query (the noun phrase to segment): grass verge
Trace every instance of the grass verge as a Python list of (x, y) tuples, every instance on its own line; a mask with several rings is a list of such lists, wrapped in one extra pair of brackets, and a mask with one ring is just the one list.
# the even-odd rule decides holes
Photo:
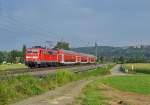
[(150, 76), (148, 75), (138, 75), (136, 76), (120, 76), (105, 78), (101, 80), (100, 81), (105, 84), (117, 89), (124, 91), (133, 92), (141, 94), (150, 94)]
[(13, 70), (14, 69), (27, 68), (24, 64), (4, 64), (0, 65), (0, 71), (3, 70), (11, 70), (12, 69)]
[(103, 96), (102, 92), (103, 90), (99, 88), (98, 87), (102, 84), (106, 84), (104, 85), (109, 86), (116, 89), (123, 91), (138, 93), (139, 94), (150, 95), (150, 77), (147, 75), (143, 75), (141, 76), (120, 76), (108, 77), (100, 78), (93, 82), (88, 85), (84, 88), (80, 98), (78, 99), (80, 100), (82, 105), (107, 105), (108, 100), (110, 100), (106, 97), (108, 96)]
[(51, 74), (43, 78), (36, 78), (32, 76), (28, 75), (19, 76), (15, 77), (8, 78), (7, 80), (0, 80), (0, 105), (6, 105), (32, 96), (41, 94), (45, 92), (56, 88), (57, 87), (61, 86), (69, 82), (79, 80), (85, 78), (87, 78), (91, 76), (97, 76), (102, 75), (109, 74), (109, 70), (114, 66), (112, 65), (108, 65), (104, 67), (100, 67), (94, 70), (89, 71), (82, 73), (76, 74), (70, 71), (66, 70), (59, 70), (55, 72), (57, 73)]

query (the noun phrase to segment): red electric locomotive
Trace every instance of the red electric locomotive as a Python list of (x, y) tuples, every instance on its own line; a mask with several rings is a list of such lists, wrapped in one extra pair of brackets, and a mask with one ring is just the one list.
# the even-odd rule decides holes
[(25, 64), (29, 67), (43, 67), (48, 66), (65, 65), (73, 64), (84, 63), (95, 63), (96, 59), (96, 57), (91, 55), (80, 53), (75, 52), (71, 51), (63, 50), (57, 50), (47, 49), (39, 46), (35, 46), (37, 47), (29, 48), (27, 49), (26, 52)]
[(44, 48), (39, 46), (35, 46), (37, 47), (29, 48), (26, 50), (26, 55), (25, 64), (29, 67), (34, 67), (49, 66), (55, 66), (58, 62), (58, 55), (57, 51), (49, 49)]

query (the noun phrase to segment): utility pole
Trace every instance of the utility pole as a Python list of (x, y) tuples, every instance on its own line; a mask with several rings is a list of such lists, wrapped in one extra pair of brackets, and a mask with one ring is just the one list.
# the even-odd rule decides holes
[(97, 48), (97, 43), (95, 41), (95, 54), (96, 58), (98, 53), (97, 52), (98, 49)]
[[(98, 50), (97, 47), (97, 43), (95, 41), (95, 52), (96, 60), (98, 58), (97, 55), (98, 54), (97, 51)], [(96, 62), (96, 64), (97, 64), (97, 63)]]

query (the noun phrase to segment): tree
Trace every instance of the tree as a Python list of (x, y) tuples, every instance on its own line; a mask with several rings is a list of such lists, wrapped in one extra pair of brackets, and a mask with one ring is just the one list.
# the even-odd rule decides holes
[(125, 61), (124, 57), (122, 56), (118, 59), (121, 64), (123, 64)]
[(7, 59), (7, 62), (14, 63), (16, 63), (16, 60), (17, 54), (15, 50), (11, 50), (13, 51), (9, 52)]
[(24, 63), (25, 57), (26, 49), (26, 45), (23, 45), (22, 52), (22, 59)]
[(22, 51), (15, 50), (11, 50), (13, 51), (8, 52), (6, 61), (9, 63), (20, 63), (21, 62), (22, 64), (22, 60), (23, 56)]
[(102, 64), (104, 61), (104, 57), (102, 56), (99, 58), (101, 62)]
[(56, 50), (60, 49), (69, 50), (70, 49), (69, 45), (70, 44), (64, 41), (58, 41), (55, 47), (53, 48)]
[(3, 52), (0, 52), (0, 64), (3, 62), (4, 58)]
[(112, 61), (115, 63), (117, 63), (117, 58), (116, 57), (112, 57)]

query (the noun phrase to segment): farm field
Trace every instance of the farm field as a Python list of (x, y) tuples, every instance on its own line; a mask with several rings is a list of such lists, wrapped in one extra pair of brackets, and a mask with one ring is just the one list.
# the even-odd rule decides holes
[[(133, 64), (124, 64), (123, 67), (124, 69), (128, 69), (130, 73), (131, 72), (135, 72), (140, 73), (150, 74), (150, 64), (148, 63), (137, 63)], [(133, 70), (132, 71), (132, 69), (133, 69)]]
[(13, 69), (11, 70), (15, 69), (24, 68), (28, 68), (23, 64), (3, 64), (1, 65), (0, 66), (0, 71), (3, 70), (10, 70)]
[(108, 77), (100, 78), (86, 86), (83, 90), (82, 94), (81, 95), (78, 99), (82, 104), (83, 105), (116, 105), (120, 104), (130, 105), (149, 105), (150, 103), (150, 76), (146, 75), (141, 75), (137, 76), (120, 76)]

